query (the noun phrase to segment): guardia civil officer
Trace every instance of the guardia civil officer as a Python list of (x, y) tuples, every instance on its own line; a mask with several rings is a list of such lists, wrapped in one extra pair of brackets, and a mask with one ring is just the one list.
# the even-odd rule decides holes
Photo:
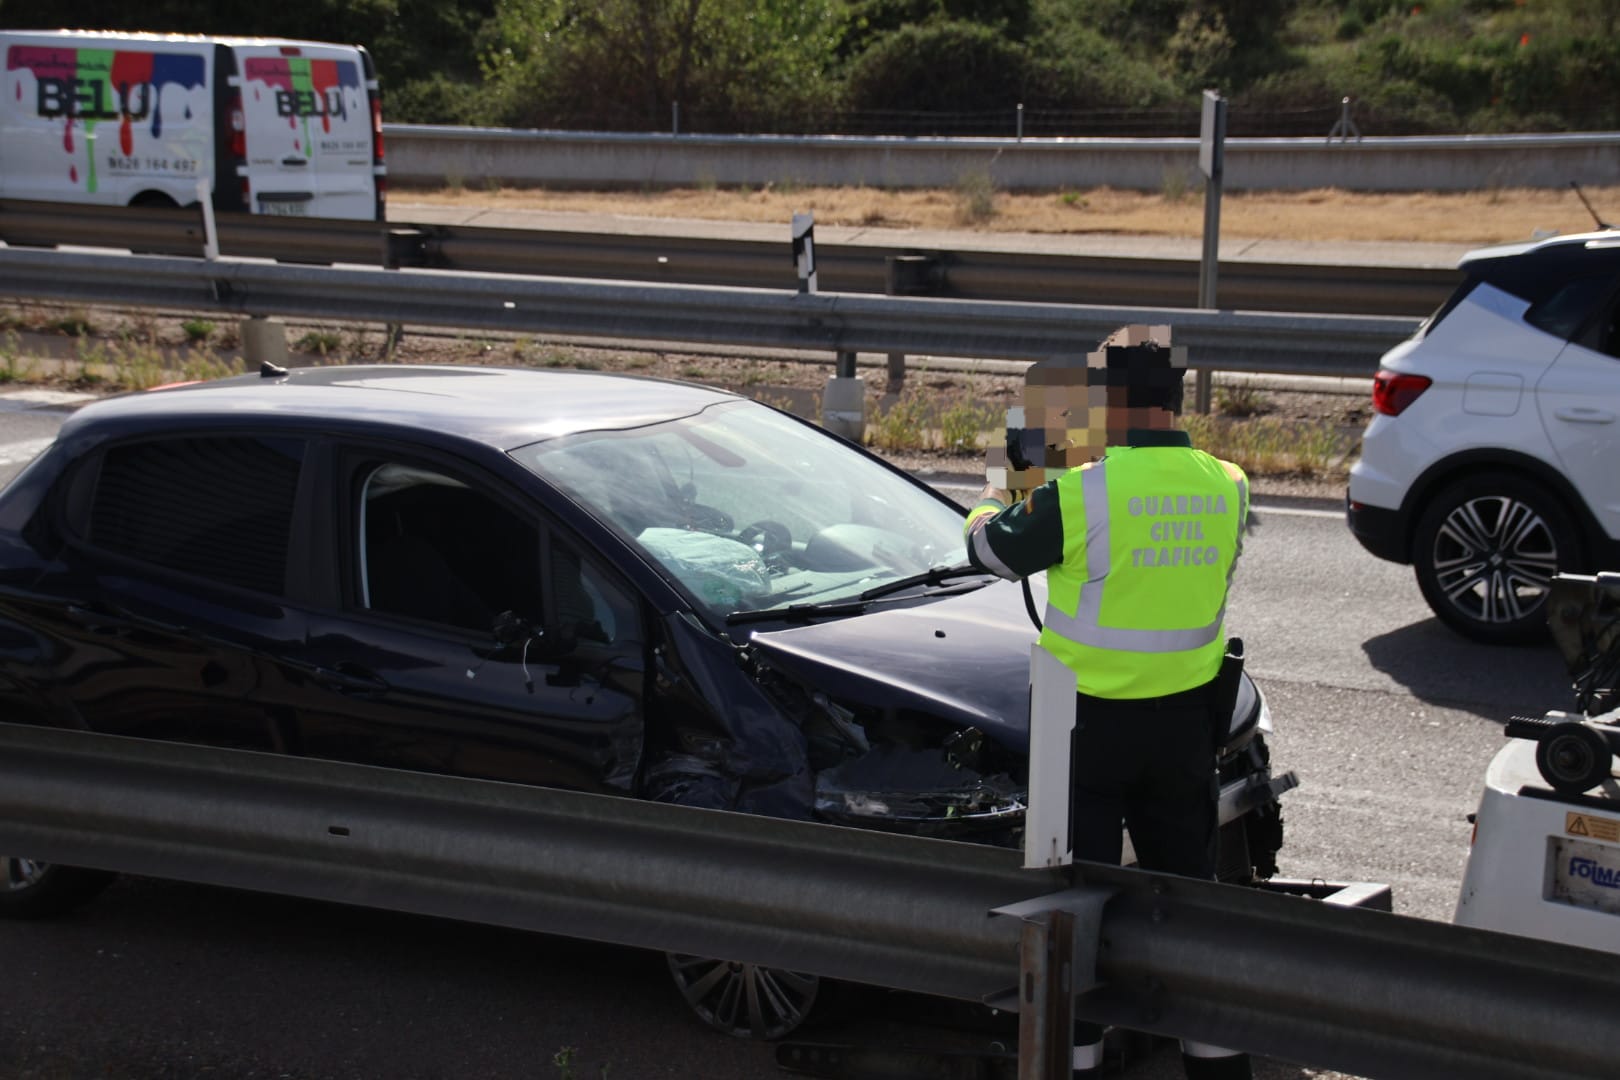
[[(1105, 422), (1104, 456), (1040, 486), (1012, 506), (1007, 491), (988, 485), (965, 525), (971, 562), (1009, 580), (1047, 571), (1048, 601), (1040, 643), (1074, 672), (1078, 689), (1073, 749), (1071, 842), (1075, 859), (1119, 863), (1124, 824), (1142, 869), (1213, 879), (1218, 793), (1211, 705), (1225, 650), (1223, 620), (1228, 587), (1249, 511), (1247, 482), (1241, 468), (1196, 449), (1178, 425), (1184, 369), (1173, 350), (1140, 340), (1140, 334), (1115, 337), (1088, 358), (1085, 387), (1076, 387), (1067, 412), (1074, 419), (1088, 407)], [(1183, 1056), (1188, 1078), (1249, 1078), (1248, 1055), (1184, 1041)], [(1088, 1076), (1101, 1065), (1102, 1029), (1082, 1023), (1076, 1030), (1075, 1075)]]

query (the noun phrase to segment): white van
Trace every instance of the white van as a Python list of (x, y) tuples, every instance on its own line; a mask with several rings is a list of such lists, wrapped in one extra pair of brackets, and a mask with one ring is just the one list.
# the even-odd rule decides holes
[(315, 217), (383, 220), (386, 189), (379, 92), (372, 58), (361, 47), (301, 41), (79, 31), (0, 31), (7, 84), (0, 96), (0, 198), (143, 206), (182, 206), (197, 203), (199, 179), (205, 182), (216, 210)]

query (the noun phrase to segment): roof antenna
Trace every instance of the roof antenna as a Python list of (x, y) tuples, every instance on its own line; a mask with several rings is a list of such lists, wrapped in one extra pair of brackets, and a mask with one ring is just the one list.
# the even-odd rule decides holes
[(273, 378), (288, 375), (288, 369), (277, 365), (267, 360), (261, 362), (259, 370), (259, 374), (261, 378)]
[(1593, 218), (1600, 230), (1613, 230), (1615, 226), (1602, 220), (1587, 199), (1576, 181), (1570, 180), (1570, 186), (1588, 212)]

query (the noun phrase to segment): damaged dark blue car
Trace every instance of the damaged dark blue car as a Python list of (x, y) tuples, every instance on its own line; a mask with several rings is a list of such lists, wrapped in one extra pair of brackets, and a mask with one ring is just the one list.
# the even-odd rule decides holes
[[(1029, 624), (1019, 587), (964, 566), (961, 507), (881, 460), (782, 411), (712, 388), (624, 376), (450, 367), (372, 366), (301, 369), (119, 397), (84, 408), (0, 497), (0, 704), (13, 721), (580, 790), (1005, 845), (1020, 844), (1027, 791)], [(1222, 753), (1221, 877), (1241, 883), (1272, 875), (1283, 834), (1266, 744), (1271, 721), (1259, 692), (1245, 681)], [(701, 1016), (726, 1031), (767, 1036), (790, 1031), (814, 997), (814, 979), (672, 957), (674, 975)], [(41, 913), (88, 898), (105, 874), (0, 857), (0, 913)]]

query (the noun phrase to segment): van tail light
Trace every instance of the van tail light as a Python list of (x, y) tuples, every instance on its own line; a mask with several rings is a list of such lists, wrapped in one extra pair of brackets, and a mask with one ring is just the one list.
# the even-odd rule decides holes
[(370, 99), (373, 141), (373, 163), (378, 166), (384, 162), (384, 144), (380, 93), (375, 89), (371, 91)]
[(242, 162), (246, 157), (245, 134), (245, 113), (241, 95), (239, 91), (232, 93), (228, 112), (230, 132), (228, 150), (232, 158)]
[(1425, 376), (1381, 369), (1375, 377), (1372, 393), (1372, 408), (1378, 413), (1390, 416), (1398, 416), (1416, 400), (1432, 383), (1432, 379)]

